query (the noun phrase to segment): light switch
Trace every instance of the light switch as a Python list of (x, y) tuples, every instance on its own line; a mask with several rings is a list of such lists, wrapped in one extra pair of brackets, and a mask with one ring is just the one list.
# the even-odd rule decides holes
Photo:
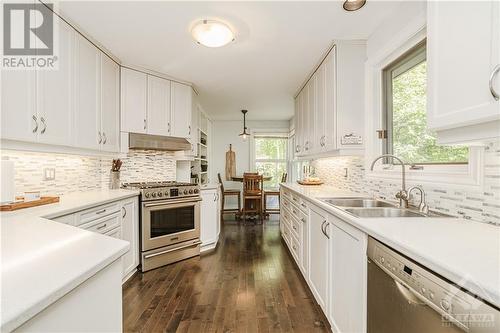
[(55, 168), (44, 168), (44, 180), (48, 181), (51, 180), (55, 180)]

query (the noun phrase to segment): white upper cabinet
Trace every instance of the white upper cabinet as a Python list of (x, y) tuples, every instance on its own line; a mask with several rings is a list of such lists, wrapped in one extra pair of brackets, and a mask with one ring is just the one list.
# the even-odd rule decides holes
[(120, 72), (119, 65), (102, 53), (101, 58), (101, 136), (102, 134), (101, 149), (104, 151), (113, 152), (117, 152), (120, 150), (119, 143), (120, 132), (119, 125), (120, 108), (119, 110), (120, 86)]
[(83, 36), (77, 35), (76, 40), (76, 66), (75, 107), (73, 133), (76, 147), (89, 149), (99, 150), (102, 139), (102, 134), (100, 128), (100, 51)]
[(36, 83), (36, 74), (34, 70), (29, 70), (25, 71), (19, 70), (2, 70), (1, 75), (1, 108), (0, 112), (1, 116), (1, 138), (4, 139), (33, 142), (37, 140), (38, 132), (40, 128), (36, 111), (35, 91)]
[(36, 89), (37, 93), (37, 110), (39, 122), (38, 138), (40, 143), (55, 144), (71, 145), (71, 137), (73, 110), (72, 99), (74, 88), (74, 54), (73, 56), (76, 32), (62, 20), (58, 20), (58, 27), (57, 31), (59, 40), (58, 67), (56, 70), (41, 70), (37, 71), (37, 85)]
[(147, 81), (148, 83), (147, 74), (134, 70), (122, 67), (121, 72), (121, 132), (146, 133), (147, 129)]
[[(356, 151), (359, 155), (363, 152), (364, 116), (364, 63), (366, 59), (366, 46), (364, 41), (337, 41), (333, 47), (296, 98), (297, 99), (295, 117), (296, 117), (295, 128), (296, 133), (300, 133), (297, 142), (296, 151), (298, 156), (309, 156), (331, 152), (351, 154)], [(353, 137), (361, 137), (361, 140), (352, 140)], [(341, 140), (344, 136), (349, 140)]]
[(500, 103), (495, 94), (500, 95), (500, 31), (500, 3), (496, 1), (472, 1), (458, 2), (432, 1), (427, 4), (428, 11), (427, 38), (428, 89), (428, 127), (437, 131), (439, 143), (463, 143), (500, 137)]
[(190, 138), (192, 130), (191, 123), (192, 94), (192, 89), (190, 86), (176, 82), (171, 82), (171, 135), (175, 137), (179, 137)]
[(157, 135), (170, 136), (170, 119), (171, 116), (170, 111), (170, 81), (153, 76), (148, 75), (147, 88), (148, 93), (147, 112), (147, 133)]

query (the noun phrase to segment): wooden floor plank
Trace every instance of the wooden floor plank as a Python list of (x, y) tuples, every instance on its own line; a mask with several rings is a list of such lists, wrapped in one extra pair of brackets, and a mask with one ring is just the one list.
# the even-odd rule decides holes
[(222, 228), (218, 247), (212, 252), (151, 271), (137, 274), (126, 283), (123, 289), (123, 332), (270, 332), (330, 332), (327, 321), (313, 297), (299, 270), (281, 239), (278, 221), (266, 221), (264, 225), (243, 224), (232, 221), (226, 221)]

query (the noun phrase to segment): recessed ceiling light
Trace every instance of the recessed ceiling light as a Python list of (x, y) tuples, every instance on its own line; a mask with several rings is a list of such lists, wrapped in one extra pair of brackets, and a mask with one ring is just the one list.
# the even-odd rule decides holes
[(234, 34), (228, 25), (219, 21), (211, 20), (202, 20), (194, 25), (191, 31), (191, 33), (196, 42), (205, 46), (210, 47), (220, 47), (225, 45), (229, 43), (234, 40)]
[(343, 8), (347, 11), (355, 11), (359, 9), (365, 5), (366, 1), (367, 0), (346, 0), (343, 5)]

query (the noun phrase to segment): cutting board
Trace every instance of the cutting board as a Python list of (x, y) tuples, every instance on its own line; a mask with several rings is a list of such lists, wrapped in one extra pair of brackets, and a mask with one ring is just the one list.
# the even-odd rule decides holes
[[(0, 207), (0, 211), (13, 211), (21, 209), (34, 207), (49, 204), (55, 203), (59, 202), (60, 197), (56, 196), (49, 196), (43, 197), (43, 196), (38, 200), (30, 201), (28, 202), (20, 201), (8, 204), (1, 205)], [(16, 197), (16, 200), (22, 200), (25, 198), (21, 197)]]
[(317, 182), (306, 181), (298, 180), (297, 182), (301, 185), (320, 185), (325, 184), (321, 181)]
[(226, 180), (232, 180), (232, 179), (236, 174), (236, 160), (235, 153), (232, 149), (232, 144), (230, 144), (229, 152), (228, 150), (226, 153), (226, 159), (225, 172), (225, 176)]

